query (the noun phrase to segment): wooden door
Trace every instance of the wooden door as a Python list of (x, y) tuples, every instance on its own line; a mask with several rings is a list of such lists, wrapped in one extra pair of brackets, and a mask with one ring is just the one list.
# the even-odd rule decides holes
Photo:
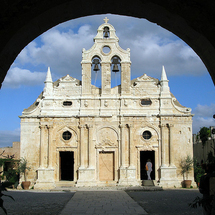
[(114, 179), (114, 152), (100, 152), (99, 155), (99, 180), (102, 181), (113, 181)]

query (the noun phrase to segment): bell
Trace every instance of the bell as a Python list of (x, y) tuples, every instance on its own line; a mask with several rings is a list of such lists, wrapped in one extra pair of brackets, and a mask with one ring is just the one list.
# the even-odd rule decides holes
[(92, 70), (96, 71), (100, 70), (98, 64), (95, 64), (94, 69)]
[(115, 72), (119, 72), (119, 69), (117, 64), (114, 64), (113, 66), (113, 70), (111, 71)]
[(100, 70), (98, 65), (99, 63), (99, 59), (94, 59), (93, 62), (94, 65), (95, 63), (94, 68), (93, 70), (96, 71)]
[(105, 32), (104, 37), (106, 38), (110, 37), (109, 36), (108, 32)]
[(104, 37), (107, 38), (109, 37), (109, 29), (110, 28), (106, 27), (104, 29)]

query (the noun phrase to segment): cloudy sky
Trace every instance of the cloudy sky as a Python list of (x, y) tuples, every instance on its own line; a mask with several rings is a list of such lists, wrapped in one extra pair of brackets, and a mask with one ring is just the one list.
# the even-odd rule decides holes
[(192, 108), (193, 118), (193, 133), (197, 133), (202, 126), (215, 126), (215, 121), (212, 117), (215, 112), (215, 102), (214, 97), (215, 93), (215, 89), (209, 74), (201, 60), (189, 46), (176, 36), (170, 32), (146, 20), (108, 14), (106, 15), (99, 15), (81, 18), (63, 23), (49, 30), (30, 43), (23, 49), (12, 65), (3, 83), (2, 89), (0, 91), (0, 99), (1, 103), (0, 108), (0, 147), (11, 146), (13, 141), (19, 141), (20, 127), (20, 121), (19, 117), (24, 109), (30, 106), (36, 99), (43, 90), (47, 67), (51, 67), (52, 77), (54, 81), (68, 74), (73, 77), (81, 80), (81, 63), (82, 48), (89, 49), (93, 44), (93, 39), (96, 35), (98, 27), (104, 22), (103, 19), (107, 16), (109, 19), (109, 23), (113, 25), (119, 38), (119, 44), (124, 49), (130, 48), (131, 52), (131, 79), (135, 78), (145, 73), (152, 77), (160, 79), (162, 66), (164, 64), (169, 82), (170, 90), (182, 105)]

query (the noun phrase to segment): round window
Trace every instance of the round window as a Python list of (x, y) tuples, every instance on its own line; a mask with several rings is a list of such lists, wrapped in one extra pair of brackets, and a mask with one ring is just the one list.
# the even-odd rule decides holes
[(64, 140), (68, 140), (71, 139), (72, 134), (68, 131), (65, 131), (62, 135), (62, 136)]
[(102, 53), (108, 54), (110, 51), (111, 50), (109, 46), (104, 46), (102, 50), (104, 52)]
[(152, 135), (150, 131), (144, 131), (142, 135), (144, 139), (148, 140), (149, 139), (153, 136)]

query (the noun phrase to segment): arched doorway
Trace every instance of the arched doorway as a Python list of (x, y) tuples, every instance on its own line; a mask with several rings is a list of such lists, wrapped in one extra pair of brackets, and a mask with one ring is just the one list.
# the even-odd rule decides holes
[(155, 165), (155, 151), (140, 151), (140, 180), (147, 180), (147, 176), (146, 172), (145, 167), (146, 164), (148, 159), (150, 159), (152, 163), (152, 167), (153, 171), (151, 173), (151, 179), (154, 180), (155, 180), (155, 167), (154, 169)]

